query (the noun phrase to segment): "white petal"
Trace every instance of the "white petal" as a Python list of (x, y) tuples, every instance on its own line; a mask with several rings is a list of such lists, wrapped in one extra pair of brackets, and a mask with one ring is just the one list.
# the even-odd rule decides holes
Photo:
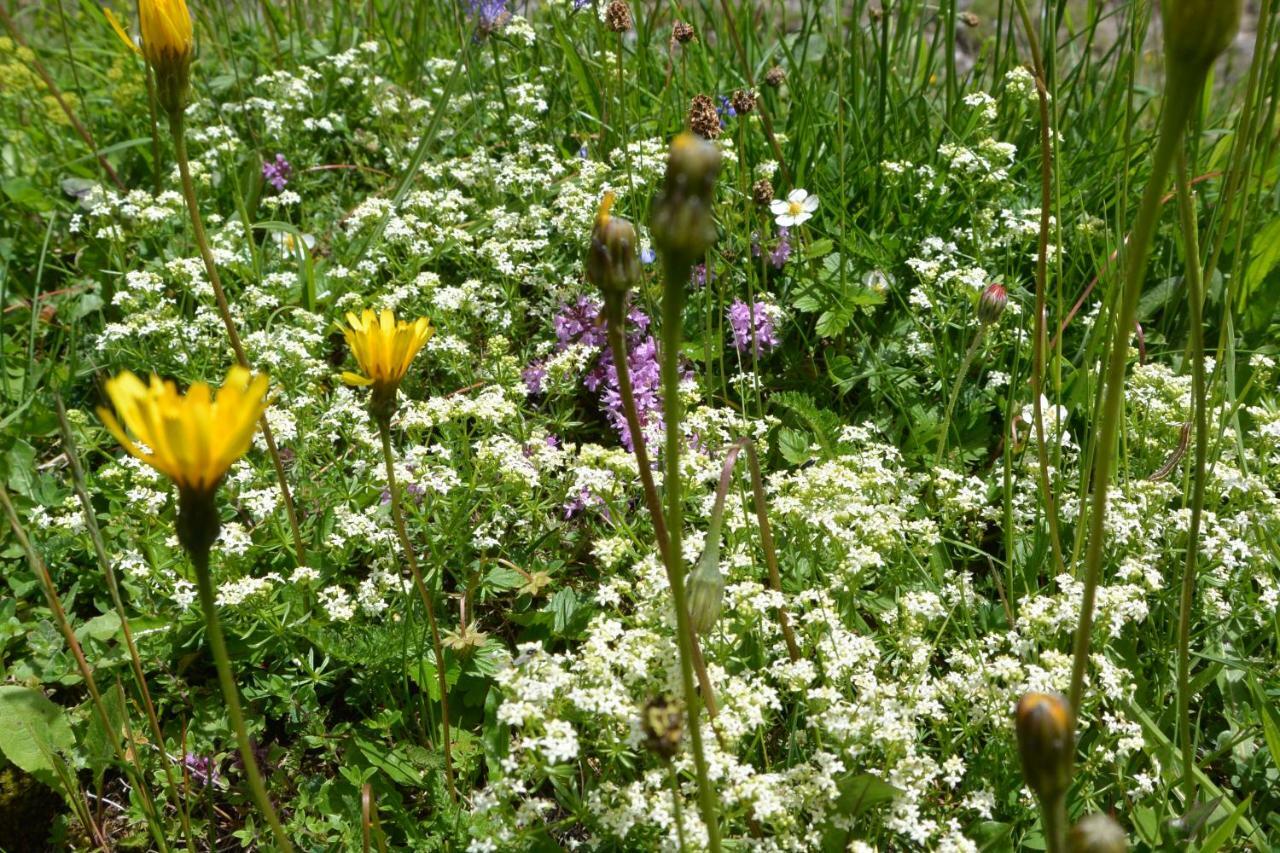
[(771, 212), (775, 214), (784, 214), (788, 209), (788, 203), (785, 201), (780, 199), (776, 199), (771, 202), (770, 207)]
[(791, 191), (788, 196), (788, 201), (794, 203), (803, 203), (808, 194), (806, 190), (800, 188), (796, 188)]
[(802, 224), (811, 218), (812, 214), (807, 211), (802, 211), (802, 212), (794, 216), (794, 224), (798, 225)]
[(796, 217), (786, 213), (777, 216), (776, 220), (777, 224), (782, 227), (790, 227), (798, 223), (797, 222)]
[(811, 213), (817, 210), (819, 206), (819, 198), (815, 195), (811, 195), (803, 202), (803, 209)]

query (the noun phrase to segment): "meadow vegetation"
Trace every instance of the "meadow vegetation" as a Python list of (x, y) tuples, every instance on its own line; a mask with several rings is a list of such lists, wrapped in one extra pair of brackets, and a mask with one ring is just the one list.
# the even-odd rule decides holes
[(1270, 850), (1280, 844), (1280, 68), (1275, 0), (981, 0), (750, 0), (416, 0), (0, 1), (0, 850), (503, 850), (967, 851)]

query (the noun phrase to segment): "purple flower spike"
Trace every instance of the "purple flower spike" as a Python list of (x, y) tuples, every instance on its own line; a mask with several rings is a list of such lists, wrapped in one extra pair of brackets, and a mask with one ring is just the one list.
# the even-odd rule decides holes
[(263, 178), (272, 185), (277, 192), (283, 191), (287, 184), (292, 172), (291, 164), (286, 159), (283, 154), (277, 153), (273, 161), (264, 161), (262, 168)]
[(757, 302), (752, 306), (739, 299), (735, 299), (727, 313), (732, 335), (732, 344), (739, 353), (752, 352), (757, 358), (776, 347), (779, 343), (774, 324), (774, 308), (764, 302)]

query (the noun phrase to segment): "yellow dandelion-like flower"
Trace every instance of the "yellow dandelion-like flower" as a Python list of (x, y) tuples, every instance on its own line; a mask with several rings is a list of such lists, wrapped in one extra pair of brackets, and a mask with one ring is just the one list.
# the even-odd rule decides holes
[(360, 369), (361, 373), (347, 371), (342, 374), (343, 381), (350, 385), (373, 386), (375, 396), (384, 395), (394, 391), (407, 373), (413, 358), (435, 331), (427, 318), (420, 318), (412, 322), (397, 321), (392, 311), (384, 309), (380, 314), (366, 308), (359, 317), (353, 313), (347, 313), (348, 325), (343, 328), (343, 333)]
[(129, 36), (115, 14), (108, 8), (103, 8), (104, 15), (121, 40), (131, 49), (141, 54), (152, 64), (158, 64), (172, 57), (183, 57), (191, 52), (193, 45), (193, 30), (191, 18), (185, 0), (141, 0), (138, 5), (141, 45), (136, 44)]
[(268, 378), (238, 366), (231, 368), (222, 386), (215, 392), (204, 382), (195, 383), (183, 396), (171, 382), (152, 375), (148, 385), (128, 370), (106, 382), (105, 389), (117, 413), (100, 406), (97, 411), (109, 430), (131, 454), (172, 479), (182, 491), (197, 494), (212, 494), (230, 466), (248, 451), (259, 420), (267, 406)]
[(103, 12), (109, 23), (124, 43), (132, 50), (142, 55), (156, 72), (157, 97), (163, 107), (172, 114), (185, 106), (194, 39), (192, 21), (185, 0), (139, 0), (138, 7), (141, 38), (140, 44), (134, 42), (113, 12), (104, 7)]

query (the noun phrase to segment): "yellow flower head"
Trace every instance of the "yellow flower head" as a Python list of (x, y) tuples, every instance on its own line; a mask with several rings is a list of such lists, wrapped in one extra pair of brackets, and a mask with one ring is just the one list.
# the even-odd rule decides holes
[[(232, 368), (216, 395), (205, 382), (194, 383), (185, 395), (179, 393), (175, 385), (152, 374), (148, 385), (128, 370), (106, 382), (105, 389), (120, 419), (104, 406), (97, 410), (108, 429), (132, 455), (173, 479), (182, 491), (197, 494), (212, 494), (230, 466), (248, 451), (259, 420), (267, 405), (268, 378), (238, 366)], [(145, 451), (129, 434), (146, 446)]]
[(189, 69), (193, 50), (193, 32), (192, 21), (185, 0), (138, 0), (141, 45), (135, 44), (114, 14), (107, 8), (102, 9), (110, 24), (122, 40), (134, 51), (140, 53), (155, 70), (158, 90), (157, 95), (162, 105), (170, 112), (182, 109), (185, 105)]
[(412, 322), (397, 321), (390, 310), (385, 309), (378, 314), (366, 308), (359, 317), (353, 313), (347, 313), (348, 326), (342, 330), (360, 369), (360, 374), (347, 371), (342, 374), (343, 381), (351, 385), (374, 386), (375, 397), (394, 391), (407, 373), (413, 358), (434, 332), (427, 318), (420, 318)]

